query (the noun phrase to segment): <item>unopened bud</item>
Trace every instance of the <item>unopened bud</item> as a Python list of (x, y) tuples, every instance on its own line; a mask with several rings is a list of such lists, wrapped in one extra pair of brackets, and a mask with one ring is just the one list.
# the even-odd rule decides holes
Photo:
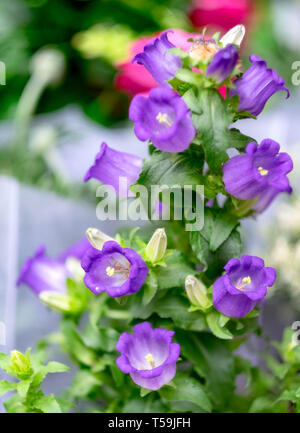
[(202, 282), (194, 276), (189, 274), (186, 278), (185, 283), (185, 289), (188, 297), (193, 306), (195, 306), (203, 308), (207, 308), (211, 303), (207, 297), (206, 293), (206, 289)]
[(30, 377), (33, 373), (30, 362), (29, 355), (25, 355), (20, 352), (14, 349), (11, 353), (11, 362), (13, 370), (17, 377), (21, 379), (26, 379)]
[(167, 245), (167, 237), (164, 228), (160, 228), (155, 231), (151, 238), (146, 247), (146, 255), (147, 257), (152, 263), (160, 261), (164, 256), (166, 251)]
[(39, 80), (48, 84), (54, 84), (58, 82), (62, 78), (65, 68), (65, 58), (62, 52), (54, 48), (42, 48), (34, 55), (31, 61), (30, 65), (32, 72)]
[(99, 250), (102, 250), (102, 248), (105, 242), (115, 240), (99, 230), (95, 228), (88, 228), (86, 231), (86, 235), (91, 245), (95, 248)]
[(237, 25), (229, 30), (220, 40), (221, 44), (222, 42), (223, 47), (225, 47), (230, 44), (234, 44), (238, 46), (240, 46), (244, 37), (246, 31), (244, 25)]
[(39, 296), (40, 300), (49, 307), (64, 313), (68, 313), (72, 312), (70, 298), (67, 294), (55, 292), (53, 291), (44, 291), (39, 294)]

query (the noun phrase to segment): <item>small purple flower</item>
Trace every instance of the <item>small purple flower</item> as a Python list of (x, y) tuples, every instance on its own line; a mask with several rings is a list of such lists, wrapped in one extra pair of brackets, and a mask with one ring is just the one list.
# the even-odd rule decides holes
[(220, 50), (214, 55), (212, 60), (206, 71), (206, 75), (213, 78), (217, 83), (223, 82), (233, 71), (238, 61), (238, 52), (234, 45), (229, 45), (225, 48)]
[(235, 156), (226, 162), (223, 167), (223, 181), (225, 185), (225, 190), (233, 196), (241, 200), (249, 200), (258, 197), (253, 207), (256, 212), (259, 213), (266, 209), (277, 195), (282, 192), (286, 192), (290, 194), (292, 190), (286, 175), (293, 169), (293, 163), (290, 157), (287, 153), (279, 153), (280, 145), (276, 142), (270, 139), (265, 139), (258, 145), (252, 142), (247, 145), (245, 154)]
[(87, 250), (81, 261), (81, 265), (86, 273), (84, 280), (85, 284), (93, 293), (98, 294), (104, 291), (111, 297), (118, 297), (135, 293), (139, 290), (145, 281), (148, 273), (148, 268), (143, 260), (133, 249), (121, 247), (116, 241), (106, 241), (101, 251), (91, 247)]
[(69, 258), (74, 258), (80, 260), (81, 260), (87, 249), (89, 248), (91, 244), (90, 243), (86, 237), (84, 237), (78, 241), (70, 247), (61, 253), (58, 258), (59, 261), (64, 262)]
[(176, 56), (170, 52), (167, 51), (175, 47), (168, 39), (167, 34), (172, 31), (168, 30), (161, 34), (160, 38), (156, 38), (145, 45), (143, 52), (138, 54), (132, 59), (132, 63), (136, 62), (144, 66), (159, 85), (165, 85), (167, 81), (173, 78), (180, 67), (181, 69), (182, 63), (180, 57)]
[(134, 130), (137, 137), (142, 141), (150, 139), (153, 145), (159, 149), (166, 152), (181, 152), (188, 148), (195, 135), (195, 129), (192, 123), (191, 115), (185, 102), (179, 95), (170, 89), (162, 87), (158, 87), (151, 90), (148, 97), (138, 95), (134, 97), (131, 103), (129, 111), (129, 117), (135, 124)]
[(125, 332), (120, 335), (116, 348), (122, 355), (115, 361), (122, 372), (130, 374), (133, 381), (141, 387), (153, 390), (157, 390), (167, 383), (172, 380), (176, 372), (176, 363), (179, 357), (180, 351), (180, 346), (176, 343), (172, 343), (173, 331), (159, 328), (152, 329), (150, 322), (144, 322), (135, 326), (133, 335)]
[(237, 94), (239, 97), (239, 103), (238, 110), (243, 111), (247, 111), (256, 116), (260, 114), (269, 98), (278, 91), (283, 90), (287, 92), (287, 99), (290, 95), (288, 88), (284, 86), (285, 82), (283, 78), (280, 77), (274, 69), (268, 68), (266, 62), (257, 56), (253, 54), (249, 58), (253, 65), (244, 73), (242, 77), (238, 79), (234, 82), (235, 88), (230, 91), (230, 96)]
[[(88, 170), (84, 178), (85, 183), (91, 178), (95, 178), (104, 184), (113, 186), (116, 192), (120, 193), (119, 188), (119, 178), (124, 177), (127, 179), (128, 187), (136, 182), (140, 174), (143, 163), (142, 158), (131, 154), (118, 151), (111, 148), (105, 143), (102, 143), (99, 153), (96, 156), (94, 164)], [(126, 194), (130, 193), (128, 190)]]
[(42, 292), (49, 291), (62, 293), (66, 293), (66, 280), (68, 276), (68, 272), (64, 264), (59, 261), (50, 258), (45, 255), (45, 246), (40, 246), (35, 253), (33, 257), (28, 259), (23, 266), (17, 281), (17, 285), (26, 284), (34, 293), (38, 295)]
[(274, 284), (276, 277), (276, 270), (271, 267), (265, 267), (264, 262), (261, 258), (253, 256), (242, 256), (240, 260), (235, 258), (229, 260), (224, 268), (226, 273), (215, 281), (213, 285), (213, 303), (215, 308), (220, 312), (227, 316), (231, 317), (240, 318), (248, 314), (267, 294), (267, 288)]

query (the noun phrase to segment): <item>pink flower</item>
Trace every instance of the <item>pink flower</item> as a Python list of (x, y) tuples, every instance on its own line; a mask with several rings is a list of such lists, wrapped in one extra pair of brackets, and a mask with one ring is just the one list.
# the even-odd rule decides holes
[(192, 23), (196, 28), (199, 28), (208, 25), (217, 27), (221, 29), (228, 30), (236, 25), (246, 23), (251, 12), (250, 0), (195, 0), (191, 11), (189, 15)]
[[(147, 95), (152, 88), (158, 86), (158, 84), (144, 66), (137, 63), (131, 63), (132, 58), (137, 54), (143, 51), (145, 45), (159, 35), (155, 35), (150, 37), (143, 37), (134, 42), (129, 53), (128, 58), (118, 64), (117, 67), (119, 71), (116, 76), (115, 81), (115, 87), (119, 90), (123, 90), (131, 96), (135, 96), (137, 94), (143, 94)], [(176, 29), (168, 34), (169, 41), (177, 47), (179, 47), (186, 51), (191, 47), (192, 43), (187, 41), (189, 38), (197, 36), (182, 30)]]

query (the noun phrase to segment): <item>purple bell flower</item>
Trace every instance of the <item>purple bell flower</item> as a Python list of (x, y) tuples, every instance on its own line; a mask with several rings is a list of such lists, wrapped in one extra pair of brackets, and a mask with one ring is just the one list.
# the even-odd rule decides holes
[(167, 383), (172, 380), (176, 372), (176, 363), (179, 357), (180, 351), (180, 346), (176, 343), (172, 343), (173, 331), (159, 328), (152, 329), (150, 322), (144, 322), (134, 326), (134, 331), (133, 335), (125, 332), (121, 335), (115, 348), (122, 354), (116, 361), (116, 362), (121, 371), (125, 373), (129, 373), (133, 381), (138, 385), (144, 388), (152, 390), (157, 390)]
[(258, 145), (252, 142), (247, 145), (245, 154), (235, 156), (226, 162), (223, 167), (223, 181), (225, 185), (225, 190), (233, 196), (241, 200), (249, 200), (258, 197), (253, 207), (257, 214), (266, 209), (277, 195), (282, 192), (286, 192), (290, 194), (292, 190), (286, 175), (293, 169), (293, 163), (290, 157), (287, 153), (279, 153), (280, 145), (276, 142), (270, 139), (265, 139)]
[(238, 57), (238, 52), (234, 45), (230, 44), (225, 48), (220, 50), (214, 55), (212, 60), (206, 71), (206, 75), (213, 78), (217, 83), (223, 82), (233, 71), (238, 61), (239, 55)]
[[(94, 164), (88, 170), (84, 178), (85, 182), (92, 178), (94, 178), (105, 184), (113, 186), (117, 193), (119, 193), (119, 178), (123, 177), (127, 178), (128, 187), (136, 182), (140, 174), (143, 162), (142, 158), (131, 154), (118, 151), (111, 148), (105, 143), (102, 143), (99, 153), (96, 156)], [(129, 189), (126, 194), (130, 194)]]
[(248, 314), (267, 294), (267, 288), (274, 284), (276, 277), (276, 270), (271, 267), (265, 267), (264, 262), (261, 258), (253, 256), (242, 256), (240, 260), (235, 258), (229, 260), (224, 268), (226, 273), (215, 281), (213, 285), (213, 302), (215, 309), (227, 316), (231, 317), (240, 318)]
[(80, 260), (81, 260), (86, 251), (90, 246), (91, 245), (87, 238), (85, 237), (84, 237), (68, 248), (60, 254), (58, 258), (61, 262), (65, 262), (66, 260), (70, 258), (74, 258)]
[(81, 265), (86, 273), (84, 280), (85, 284), (93, 293), (98, 294), (104, 291), (111, 297), (118, 297), (135, 293), (139, 290), (145, 281), (148, 273), (148, 268), (143, 260), (133, 249), (121, 247), (116, 241), (106, 241), (101, 251), (91, 247), (87, 250), (81, 261)]
[(62, 293), (66, 293), (66, 280), (69, 275), (67, 269), (64, 264), (59, 261), (50, 258), (45, 255), (45, 246), (40, 246), (35, 253), (33, 257), (28, 259), (23, 266), (16, 285), (25, 284), (37, 295), (45, 291), (57, 292)]
[(192, 122), (191, 115), (185, 102), (179, 95), (170, 89), (162, 87), (158, 87), (151, 90), (148, 97), (138, 95), (134, 97), (131, 103), (129, 111), (129, 117), (135, 124), (134, 130), (137, 137), (142, 141), (150, 139), (153, 145), (159, 149), (166, 152), (181, 152), (188, 148), (194, 137), (196, 132)]
[(173, 78), (182, 65), (181, 58), (167, 51), (175, 47), (168, 39), (167, 34), (172, 31), (168, 30), (161, 34), (160, 38), (156, 38), (145, 45), (144, 51), (138, 54), (132, 59), (132, 63), (136, 62), (144, 66), (159, 85), (165, 85), (167, 81)]
[(239, 96), (239, 103), (238, 110), (243, 111), (247, 111), (256, 116), (260, 114), (269, 98), (275, 93), (282, 90), (287, 91), (287, 99), (290, 95), (288, 88), (284, 86), (285, 82), (284, 79), (279, 76), (275, 70), (268, 68), (266, 62), (257, 56), (252, 54), (249, 58), (253, 65), (244, 73), (242, 77), (234, 81), (235, 88), (230, 90), (230, 97), (236, 94)]

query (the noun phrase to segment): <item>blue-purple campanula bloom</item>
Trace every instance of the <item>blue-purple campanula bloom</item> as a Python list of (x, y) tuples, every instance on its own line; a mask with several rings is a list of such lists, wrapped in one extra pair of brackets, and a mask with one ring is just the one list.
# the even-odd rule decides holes
[(84, 237), (81, 239), (61, 253), (58, 258), (60, 261), (64, 262), (68, 259), (71, 258), (79, 259), (80, 261), (86, 251), (90, 246), (90, 243), (86, 237)]
[(290, 95), (288, 88), (284, 86), (285, 82), (283, 78), (280, 77), (274, 69), (268, 68), (266, 61), (253, 54), (249, 58), (253, 65), (243, 74), (241, 78), (237, 79), (234, 83), (235, 88), (230, 90), (230, 96), (237, 94), (239, 97), (239, 103), (238, 110), (243, 111), (247, 111), (256, 116), (260, 114), (269, 98), (278, 91), (285, 90), (288, 98)]
[(138, 54), (132, 59), (132, 63), (136, 62), (144, 66), (159, 85), (165, 85), (167, 81), (173, 78), (180, 67), (181, 69), (182, 63), (180, 58), (167, 50), (169, 50), (176, 47), (168, 40), (167, 34), (171, 31), (169, 30), (161, 34), (160, 38), (156, 38), (144, 46), (144, 51)]
[(85, 183), (91, 178), (95, 178), (104, 184), (110, 185), (114, 187), (117, 193), (119, 193), (119, 178), (123, 177), (127, 179), (128, 187), (136, 182), (141, 171), (143, 161), (141, 157), (127, 153), (118, 151), (109, 147), (106, 143), (102, 143), (99, 153), (96, 156), (94, 164), (88, 170), (84, 178)]
[(233, 196), (241, 200), (249, 200), (258, 197), (253, 207), (256, 212), (259, 213), (266, 209), (277, 195), (282, 192), (292, 193), (292, 190), (287, 175), (293, 168), (293, 163), (290, 157), (287, 153), (279, 153), (280, 145), (272, 139), (265, 139), (258, 145), (252, 142), (247, 145), (245, 154), (235, 156), (226, 162), (223, 167), (223, 181), (225, 185), (225, 190)]
[(17, 285), (26, 284), (34, 293), (38, 295), (42, 292), (49, 291), (62, 293), (66, 293), (66, 280), (69, 275), (66, 266), (61, 262), (48, 257), (46, 255), (44, 246), (40, 246), (35, 253), (33, 257), (27, 259), (21, 270), (20, 275), (17, 281)]
[(191, 115), (185, 102), (179, 95), (170, 89), (162, 87), (158, 87), (151, 90), (148, 97), (138, 95), (134, 97), (131, 103), (129, 111), (129, 118), (135, 123), (134, 130), (137, 137), (143, 141), (150, 139), (153, 145), (159, 149), (166, 152), (181, 152), (188, 148), (195, 135), (195, 129), (192, 123)]
[(248, 314), (267, 294), (267, 288), (274, 284), (276, 277), (276, 270), (271, 267), (265, 267), (264, 262), (261, 258), (253, 256), (242, 256), (240, 260), (236, 258), (230, 259), (224, 268), (226, 273), (215, 281), (213, 285), (213, 303), (215, 308), (220, 312), (227, 316), (231, 317), (240, 318)]
[(141, 387), (153, 390), (157, 390), (167, 383), (172, 380), (176, 372), (176, 363), (179, 357), (180, 351), (180, 346), (176, 343), (172, 343), (172, 339), (174, 332), (169, 330), (158, 328), (152, 329), (150, 322), (144, 322), (134, 326), (134, 331), (133, 335), (125, 332), (119, 338), (116, 348), (122, 355), (115, 361), (122, 372), (130, 374), (133, 381)]
[(139, 290), (145, 281), (148, 273), (148, 267), (140, 256), (133, 249), (121, 247), (116, 241), (106, 241), (101, 251), (91, 247), (87, 250), (81, 261), (81, 265), (86, 273), (84, 279), (85, 284), (93, 293), (98, 294), (105, 291), (111, 297), (118, 297), (135, 293)]
[(213, 57), (211, 62), (206, 71), (206, 75), (213, 78), (217, 83), (223, 82), (233, 71), (238, 61), (239, 56), (237, 50), (234, 45), (231, 44), (224, 48), (218, 51)]

